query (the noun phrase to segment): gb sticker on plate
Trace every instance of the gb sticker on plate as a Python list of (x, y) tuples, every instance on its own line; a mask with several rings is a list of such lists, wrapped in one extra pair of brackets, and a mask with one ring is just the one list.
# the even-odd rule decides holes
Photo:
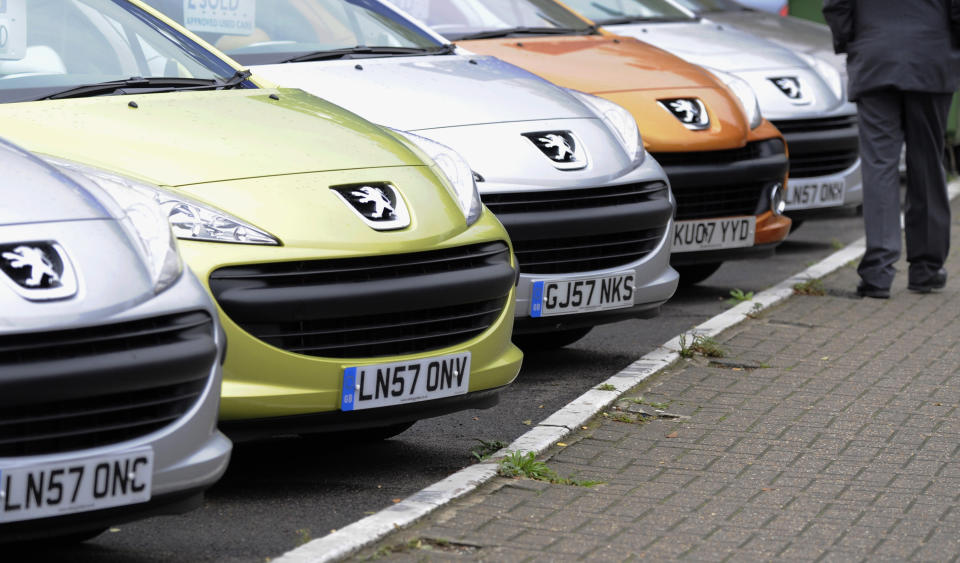
[(248, 36), (252, 34), (255, 28), (255, 16), (256, 0), (184, 0), (184, 19), (185, 27), (194, 32), (201, 32)]

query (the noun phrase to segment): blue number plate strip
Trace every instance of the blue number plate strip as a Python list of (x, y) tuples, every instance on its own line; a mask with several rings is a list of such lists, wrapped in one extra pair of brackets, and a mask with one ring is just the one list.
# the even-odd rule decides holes
[(542, 309), (544, 286), (544, 281), (537, 281), (532, 284), (531, 304), (530, 315), (532, 317), (538, 318), (542, 316)]
[(344, 370), (342, 389), (342, 393), (341, 410), (346, 411), (350, 411), (354, 410), (355, 402), (354, 400), (356, 391), (356, 377), (357, 367), (349, 367)]

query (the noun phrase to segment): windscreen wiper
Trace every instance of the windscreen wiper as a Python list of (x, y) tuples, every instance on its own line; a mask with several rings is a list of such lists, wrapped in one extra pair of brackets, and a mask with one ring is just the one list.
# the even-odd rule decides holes
[(77, 86), (38, 98), (40, 100), (50, 100), (88, 97), (117, 94), (124, 94), (134, 90), (138, 91), (147, 90), (153, 93), (183, 90), (224, 89), (235, 88), (243, 83), (252, 74), (247, 70), (239, 70), (227, 80), (172, 77), (132, 77), (127, 79), (110, 81)]
[(414, 47), (374, 46), (359, 46), (314, 52), (294, 57), (281, 61), (283, 63), (289, 63), (356, 58), (387, 55), (397, 56), (442, 55), (453, 53), (456, 47), (451, 44), (447, 44), (432, 48)]
[(589, 26), (584, 28), (531, 27), (518, 27), (472, 33), (455, 36), (452, 40), (462, 40), (485, 39), (508, 37), (514, 35), (558, 35), (581, 34), (591, 34), (596, 32), (596, 26)]
[(594, 20), (600, 25), (611, 25), (635, 23), (662, 22), (660, 23), (671, 22), (690, 21), (694, 18), (661, 16), (622, 16), (624, 17), (619, 17), (600, 20)]

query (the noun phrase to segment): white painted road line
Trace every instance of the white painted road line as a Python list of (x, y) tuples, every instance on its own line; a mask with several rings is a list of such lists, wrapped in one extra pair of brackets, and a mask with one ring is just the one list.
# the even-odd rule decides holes
[[(679, 359), (680, 339), (680, 334), (639, 359), (602, 383), (612, 385), (617, 391), (589, 390), (521, 436), (486, 462), (470, 466), (420, 491), (396, 504), (326, 536), (312, 541), (272, 560), (276, 563), (324, 563), (344, 558), (377, 541), (394, 531), (411, 525), (434, 510), (475, 489), (495, 477), (497, 472), (496, 460), (510, 451), (541, 453), (579, 428), (619, 398), (622, 394), (670, 365)], [(712, 337), (748, 318), (752, 314), (776, 304), (791, 296), (795, 284), (823, 277), (864, 255), (865, 239), (859, 239), (816, 264), (697, 326), (690, 333)], [(949, 185), (949, 195), (952, 200), (960, 194), (960, 180)]]

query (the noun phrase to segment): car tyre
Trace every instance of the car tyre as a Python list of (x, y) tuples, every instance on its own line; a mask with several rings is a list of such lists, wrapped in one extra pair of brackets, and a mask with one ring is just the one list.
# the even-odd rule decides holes
[(679, 285), (683, 287), (688, 287), (704, 281), (718, 270), (723, 262), (714, 262), (712, 263), (686, 264), (674, 266), (674, 268), (679, 274)]
[(548, 332), (514, 335), (513, 342), (524, 351), (551, 350), (558, 349), (574, 343), (584, 337), (591, 331), (593, 327), (581, 327), (579, 328), (567, 329)]

